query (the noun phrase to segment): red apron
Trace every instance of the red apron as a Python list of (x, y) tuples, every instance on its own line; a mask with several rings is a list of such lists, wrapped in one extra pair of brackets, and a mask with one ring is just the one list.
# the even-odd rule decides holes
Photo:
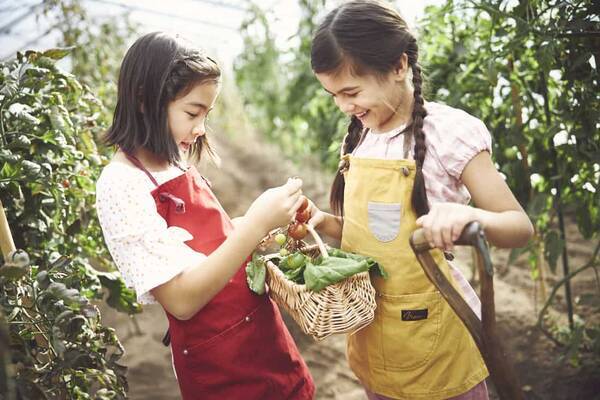
[[(250, 291), (246, 284), (245, 262), (224, 288), (191, 319), (182, 321), (167, 313), (174, 363), (183, 400), (238, 399), (258, 400), (313, 399), (314, 385), (311, 375), (283, 321), (277, 307), (267, 295), (257, 295)], [(130, 157), (131, 161), (148, 175), (157, 187), (152, 192), (159, 213), (166, 221), (168, 226), (176, 226), (186, 229), (194, 238), (185, 243), (196, 251), (209, 255), (221, 245), (233, 228), (231, 221), (212, 192), (206, 179), (192, 166), (183, 174), (161, 185), (151, 175), (137, 160)]]

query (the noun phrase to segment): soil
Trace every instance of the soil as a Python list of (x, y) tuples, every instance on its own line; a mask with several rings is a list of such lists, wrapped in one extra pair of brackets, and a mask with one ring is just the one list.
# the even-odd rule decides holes
[[(495, 279), (495, 294), (498, 325), (508, 354), (513, 361), (528, 399), (600, 399), (600, 363), (586, 355), (578, 368), (559, 358), (563, 352), (536, 327), (537, 318), (534, 292), (541, 291), (534, 288), (526, 257), (505, 268), (508, 257), (507, 250), (493, 250), (493, 262), (500, 270)], [(202, 171), (212, 182), (213, 188), (225, 209), (233, 217), (242, 215), (250, 204), (264, 189), (284, 183), (289, 176), (301, 176), (304, 181), (303, 191), (317, 204), (326, 209), (331, 174), (320, 171), (313, 162), (308, 161), (299, 166), (285, 160), (276, 147), (266, 144), (258, 138), (245, 136), (242, 141), (238, 138), (214, 137), (215, 146), (223, 161), (220, 169), (202, 164)], [(174, 400), (180, 398), (177, 384), (172, 370), (169, 350), (160, 343), (167, 325), (163, 311), (158, 305), (144, 306), (144, 312), (132, 318), (102, 306), (104, 324), (115, 328), (127, 352), (122, 361), (129, 369), (130, 399), (159, 400)], [(316, 399), (366, 399), (364, 391), (348, 367), (345, 357), (345, 335), (335, 335), (319, 343), (302, 334), (293, 321), (286, 317), (286, 322), (312, 372), (317, 388)], [(592, 254), (592, 243), (584, 240), (580, 237), (574, 224), (570, 222), (567, 234), (570, 260), (573, 269), (585, 263)], [(593, 291), (597, 297), (600, 288), (592, 271), (577, 277), (572, 288), (574, 298), (583, 291)], [(469, 250), (464, 250), (458, 254), (458, 263), (467, 276), (471, 276)], [(561, 288), (553, 314), (565, 318), (564, 289)], [(559, 272), (555, 275), (548, 273), (548, 288), (563, 275)], [(496, 399), (492, 383), (488, 382), (492, 399)], [(583, 309), (584, 313), (592, 314), (590, 309)], [(588, 319), (594, 315), (582, 315)]]

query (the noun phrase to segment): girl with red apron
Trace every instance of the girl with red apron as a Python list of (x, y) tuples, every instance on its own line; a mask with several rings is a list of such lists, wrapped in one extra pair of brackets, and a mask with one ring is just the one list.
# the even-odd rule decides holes
[[(258, 399), (262, 400), (311, 399), (315, 390), (310, 374), (282, 320), (279, 310), (267, 294), (259, 296), (250, 291), (247, 284), (245, 270), (243, 264), (226, 287), (194, 316), (188, 320), (179, 320), (167, 312), (174, 363), (183, 399)], [(168, 226), (176, 226), (186, 229), (194, 238), (186, 243), (193, 249), (208, 256), (224, 241), (233, 228), (231, 221), (212, 192), (206, 179), (200, 175), (194, 167), (190, 167), (185, 173), (160, 185), (136, 158), (128, 156), (129, 161), (145, 172), (156, 186), (152, 193), (155, 200), (158, 213), (166, 220)]]
[(302, 202), (300, 180), (292, 179), (285, 185), (267, 190), (255, 200), (235, 230), (231, 221), (213, 194), (206, 180), (192, 167), (182, 173), (175, 168), (183, 157), (212, 152), (205, 135), (208, 114), (215, 104), (220, 88), (220, 70), (216, 62), (177, 37), (157, 32), (141, 36), (128, 51), (120, 68), (118, 96), (113, 123), (105, 137), (105, 142), (119, 149), (99, 178), (96, 187), (96, 206), (106, 243), (116, 264), (128, 285), (135, 288), (140, 302), (159, 302), (167, 314), (174, 365), (183, 400), (281, 400), (285, 399), (304, 400), (313, 398), (314, 386), (311, 376), (282, 320), (279, 310), (267, 295), (258, 296), (252, 293), (246, 283), (245, 265), (262, 236), (272, 229), (289, 223)]

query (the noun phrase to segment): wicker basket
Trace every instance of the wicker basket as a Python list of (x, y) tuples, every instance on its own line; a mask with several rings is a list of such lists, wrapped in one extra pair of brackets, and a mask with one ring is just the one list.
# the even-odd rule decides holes
[[(375, 297), (375, 291), (370, 281), (369, 272), (360, 273), (328, 286), (318, 292), (308, 290), (305, 285), (297, 284), (287, 279), (281, 270), (272, 261), (266, 261), (267, 271), (266, 281), (269, 288), (269, 294), (278, 305), (284, 308), (299, 325), (303, 332), (318, 340), (322, 340), (333, 334), (349, 333), (357, 331), (370, 323), (373, 319), (376, 306)], [(304, 248), (303, 253), (315, 255), (320, 251), (324, 257), (328, 256), (324, 245), (314, 230), (308, 229), (318, 244)]]

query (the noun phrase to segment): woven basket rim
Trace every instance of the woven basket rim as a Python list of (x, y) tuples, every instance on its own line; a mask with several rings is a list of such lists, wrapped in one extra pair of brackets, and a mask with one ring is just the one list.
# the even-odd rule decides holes
[[(270, 273), (275, 274), (279, 279), (284, 281), (288, 286), (298, 292), (319, 293), (314, 291), (307, 288), (305, 284), (299, 284), (287, 278), (282, 270), (275, 264), (270, 260), (272, 259), (282, 257), (279, 253), (272, 253), (264, 256), (265, 260), (265, 264), (267, 267), (267, 272)], [(342, 284), (346, 281), (353, 278), (358, 278), (365, 274), (370, 275), (368, 271), (362, 271), (331, 284), (326, 287)], [(318, 245), (314, 244), (305, 247), (304, 249), (313, 249), (318, 248)], [(329, 246), (325, 246), (329, 249)]]

